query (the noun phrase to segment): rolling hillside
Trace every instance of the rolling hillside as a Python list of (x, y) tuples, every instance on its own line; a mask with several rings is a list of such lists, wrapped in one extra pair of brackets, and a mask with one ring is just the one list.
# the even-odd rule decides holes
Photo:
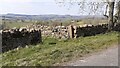
[(21, 14), (17, 14), (7, 13), (9, 14), (4, 14), (0, 15), (0, 18), (4, 19), (13, 20), (39, 20), (44, 21), (48, 20), (46, 21), (51, 20), (72, 20), (70, 19), (75, 20), (76, 20), (88, 18), (105, 18), (102, 16), (78, 16), (64, 15), (55, 15), (51, 14), (47, 15), (27, 15)]

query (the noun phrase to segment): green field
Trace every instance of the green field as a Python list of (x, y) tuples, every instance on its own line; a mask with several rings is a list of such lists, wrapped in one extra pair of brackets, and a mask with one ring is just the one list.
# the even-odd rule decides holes
[(16, 28), (24, 27), (28, 25), (32, 24), (34, 23), (21, 23), (11, 22), (13, 23), (8, 23), (4, 24), (9, 28), (11, 28), (18, 27)]
[[(54, 25), (61, 25), (61, 23), (62, 23), (63, 26), (69, 26), (69, 25), (74, 24), (74, 25), (84, 25), (84, 24), (92, 24), (92, 25), (98, 25), (99, 23), (103, 24), (104, 23), (105, 24), (105, 22), (107, 22), (107, 20), (104, 19), (102, 20), (102, 19), (83, 19), (83, 20), (75, 21), (75, 22), (71, 22), (71, 20), (67, 20), (63, 22), (60, 22), (60, 21), (52, 21), (52, 22), (51, 21), (46, 21), (46, 22), (38, 21), (38, 22), (35, 22), (35, 21), (25, 21), (25, 22), (19, 22), (19, 21), (2, 21), (2, 22), (7, 28), (13, 28), (13, 27), (17, 27), (18, 29), (19, 27), (23, 27), (28, 25), (31, 25), (31, 24), (42, 24), (42, 25), (49, 25), (49, 26), (54, 26)], [(0, 23), (1, 23), (1, 22)], [(5, 23), (4, 22), (5, 22)], [(106, 24), (107, 24), (107, 23)]]
[(34, 22), (5, 22), (5, 25), (3, 22), (3, 26), (4, 24), (6, 28), (11, 28), (18, 27), (16, 28), (24, 27), (28, 25), (35, 24)]
[(99, 20), (95, 19), (90, 19), (84, 20), (83, 18), (83, 20), (75, 23), (76, 25), (80, 25), (89, 24), (95, 25), (104, 24), (108, 24), (106, 23), (107, 21), (108, 20), (103, 20), (99, 19), (101, 20), (97, 19)]
[[(99, 51), (99, 50), (106, 49), (106, 48), (112, 46), (110, 45), (114, 45), (117, 44), (118, 40), (118, 32), (110, 32), (110, 33), (95, 35), (97, 36), (82, 37), (75, 39), (64, 40), (56, 39), (48, 37), (47, 38), (43, 38), (43, 42), (42, 44), (32, 45), (28, 47), (24, 48), (20, 48), (19, 50), (13, 50), (6, 52), (0, 55), (0, 56), (2, 55), (2, 61), (0, 63), (2, 63), (3, 66), (42, 66), (59, 65), (61, 63), (66, 62), (79, 57), (82, 57), (87, 54)], [(55, 44), (50, 44), (53, 43)]]
[(8, 26), (10, 28), (17, 27), (17, 28), (26, 26), (31, 24), (33, 23), (7, 23), (6, 26)]

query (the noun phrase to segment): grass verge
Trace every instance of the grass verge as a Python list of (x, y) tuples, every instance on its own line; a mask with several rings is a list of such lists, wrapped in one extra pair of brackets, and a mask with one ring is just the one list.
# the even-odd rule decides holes
[[(57, 65), (61, 63), (69, 61), (75, 58), (82, 57), (87, 54), (101, 50), (111, 46), (113, 44), (117, 44), (118, 42), (118, 32), (110, 32), (110, 33), (95, 35), (97, 36), (82, 37), (75, 39), (63, 40), (51, 38), (50, 37), (46, 38), (43, 42), (43, 44), (31, 45), (30, 46), (25, 48), (21, 48), (18, 50), (13, 50), (6, 52), (0, 55), (0, 56), (2, 55), (2, 61), (0, 63), (2, 63), (3, 66), (48, 66)], [(54, 44), (49, 44), (51, 43), (56, 43)]]

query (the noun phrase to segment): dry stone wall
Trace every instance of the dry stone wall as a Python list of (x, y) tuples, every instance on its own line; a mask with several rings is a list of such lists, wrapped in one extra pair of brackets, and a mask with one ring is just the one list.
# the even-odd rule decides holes
[(120, 23), (119, 23), (116, 25), (115, 26), (113, 29), (115, 31), (119, 31), (120, 33)]
[(2, 30), (0, 31), (0, 35), (2, 35), (2, 52), (3, 52), (19, 47), (25, 47), (26, 45), (35, 44), (42, 42), (41, 34), (41, 30), (39, 29), (32, 29), (22, 28), (18, 29), (16, 28), (14, 29), (10, 29)]
[[(69, 29), (69, 34), (70, 38), (76, 38), (81, 36), (85, 37), (86, 36), (93, 36), (94, 35), (103, 33), (103, 34), (107, 32), (108, 32), (108, 24), (103, 24), (101, 25), (97, 25), (95, 26), (91, 25), (87, 25), (80, 27), (82, 26), (71, 26), (70, 24)], [(119, 31), (120, 33), (120, 24), (118, 24), (114, 26), (113, 31)]]
[(50, 36), (50, 37), (62, 39), (67, 38), (69, 38), (68, 33), (68, 27), (66, 26), (51, 26), (37, 25), (31, 25), (27, 27), (34, 28), (41, 29), (41, 32), (42, 36), (46, 36), (46, 37)]
[[(94, 26), (89, 24), (90, 25), (86, 25), (86, 24), (82, 26), (71, 26), (73, 25), (67, 26), (57, 26), (53, 27), (49, 26), (35, 25), (31, 25), (24, 27), (22, 27), (18, 29), (17, 28), (2, 30), (0, 32), (1, 37), (2, 35), (2, 50), (3, 52), (6, 51), (16, 48), (20, 46), (21, 47), (25, 47), (26, 45), (35, 44), (42, 42), (42, 37), (40, 36), (51, 36), (55, 38), (61, 38), (59, 39), (66, 38), (64, 39), (69, 38), (77, 38), (81, 36), (90, 36), (103, 33), (106, 33), (108, 29), (108, 25), (107, 24), (103, 24)], [(118, 24), (112, 29), (115, 31), (120, 31), (120, 24)]]

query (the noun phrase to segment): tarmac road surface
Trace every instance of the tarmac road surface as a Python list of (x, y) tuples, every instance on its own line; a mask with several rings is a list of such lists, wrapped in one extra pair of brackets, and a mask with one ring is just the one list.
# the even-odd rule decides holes
[(101, 52), (99, 52), (87, 57), (83, 57), (82, 59), (79, 59), (76, 61), (69, 62), (66, 64), (62, 66), (118, 66), (118, 47), (116, 46), (109, 48), (108, 49)]

